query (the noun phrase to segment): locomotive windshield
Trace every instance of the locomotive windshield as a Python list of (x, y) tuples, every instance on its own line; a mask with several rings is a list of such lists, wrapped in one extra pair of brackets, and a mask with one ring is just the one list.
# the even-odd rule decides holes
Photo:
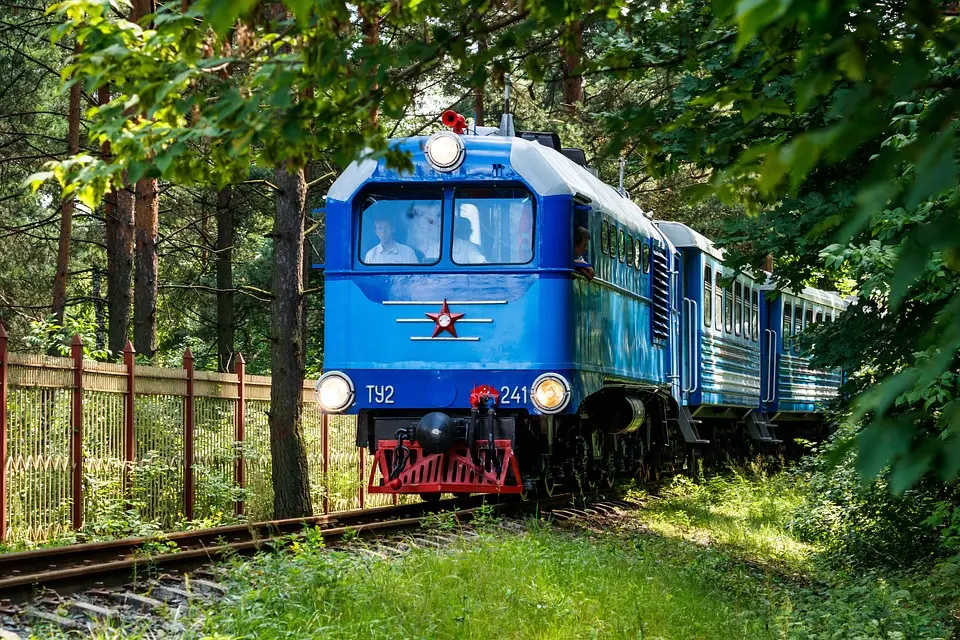
[(525, 264), (531, 261), (533, 254), (533, 233), (534, 211), (531, 194), (522, 189), (460, 189), (455, 192), (452, 250), (451, 256), (454, 263), (461, 265), (482, 264)]
[(374, 192), (367, 195), (363, 201), (360, 224), (360, 259), (365, 264), (428, 265), (435, 264), (439, 259), (441, 245), (443, 197), (441, 190), (414, 192)]

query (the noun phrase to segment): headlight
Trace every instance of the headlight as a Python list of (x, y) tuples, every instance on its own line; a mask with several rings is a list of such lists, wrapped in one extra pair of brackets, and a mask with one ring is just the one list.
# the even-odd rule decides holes
[(448, 172), (455, 170), (462, 164), (465, 157), (465, 150), (463, 142), (460, 136), (449, 132), (437, 132), (428, 139), (425, 148), (425, 153), (428, 161), (437, 171)]
[(315, 398), (323, 410), (332, 413), (336, 413), (344, 410), (352, 404), (354, 399), (354, 388), (351, 380), (345, 374), (338, 372), (328, 372), (321, 376), (315, 386)]
[(564, 377), (554, 373), (546, 373), (538, 377), (534, 382), (532, 388), (532, 401), (536, 408), (543, 413), (548, 414), (558, 413), (566, 408), (570, 399), (570, 386)]

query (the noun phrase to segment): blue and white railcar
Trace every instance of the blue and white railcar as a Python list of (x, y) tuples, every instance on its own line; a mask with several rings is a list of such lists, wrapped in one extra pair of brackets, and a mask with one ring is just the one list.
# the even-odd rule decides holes
[(848, 306), (847, 301), (835, 293), (805, 287), (801, 293), (783, 292), (776, 296), (767, 296), (765, 312), (769, 319), (768, 336), (764, 356), (768, 366), (763, 369), (762, 410), (780, 421), (808, 419), (821, 412), (823, 403), (835, 397), (842, 381), (840, 371), (812, 368), (809, 356), (801, 353), (798, 337), (806, 328), (816, 323), (833, 322)]

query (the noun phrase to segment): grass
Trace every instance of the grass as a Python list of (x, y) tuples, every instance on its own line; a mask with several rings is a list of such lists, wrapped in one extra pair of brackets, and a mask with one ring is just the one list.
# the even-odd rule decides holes
[[(527, 534), (485, 533), (441, 549), (419, 549), (389, 561), (325, 550), (316, 534), (295, 545), (292, 553), (261, 555), (251, 562), (234, 561), (229, 572), (231, 595), (214, 607), (194, 609), (187, 622), (188, 637), (224, 640), (228, 638), (526, 638), (546, 640), (576, 638), (686, 639), (701, 638), (849, 638), (885, 640), (953, 637), (960, 584), (955, 575), (917, 574), (843, 573), (823, 566), (816, 547), (796, 539), (790, 528), (791, 516), (804, 500), (804, 487), (788, 474), (746, 468), (697, 484), (679, 478), (655, 497), (633, 492), (644, 508), (625, 517), (560, 527), (533, 522)], [(135, 631), (103, 629), (101, 638), (147, 638)]]
[(729, 562), (723, 555), (650, 537), (599, 540), (540, 527), (520, 536), (486, 534), (479, 539), (464, 539), (447, 550), (419, 550), (394, 561), (358, 560), (305, 547), (294, 557), (263, 556), (252, 566), (237, 567), (235, 578), (244, 586), (237, 601), (208, 618), (204, 628), (232, 637), (259, 638), (621, 638), (666, 638), (769, 637), (763, 603), (764, 585), (747, 567)]

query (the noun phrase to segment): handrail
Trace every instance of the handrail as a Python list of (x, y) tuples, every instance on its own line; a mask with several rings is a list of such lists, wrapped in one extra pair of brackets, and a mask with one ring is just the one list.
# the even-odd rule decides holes
[[(682, 300), (683, 322), (680, 339), (687, 341), (687, 326), (690, 321), (689, 305), (690, 299), (685, 297)], [(680, 392), (686, 393), (690, 392), (689, 383), (690, 374), (689, 367), (689, 360), (688, 353), (683, 353), (686, 358), (687, 362), (683, 363), (684, 357), (681, 358), (681, 368), (684, 374), (683, 379), (683, 385)]]
[(691, 378), (694, 386), (690, 389), (690, 393), (696, 392), (699, 388), (699, 364), (696, 357), (698, 343), (696, 339), (699, 320), (699, 314), (697, 302), (690, 298), (690, 302), (692, 309), (690, 316), (690, 360)]

